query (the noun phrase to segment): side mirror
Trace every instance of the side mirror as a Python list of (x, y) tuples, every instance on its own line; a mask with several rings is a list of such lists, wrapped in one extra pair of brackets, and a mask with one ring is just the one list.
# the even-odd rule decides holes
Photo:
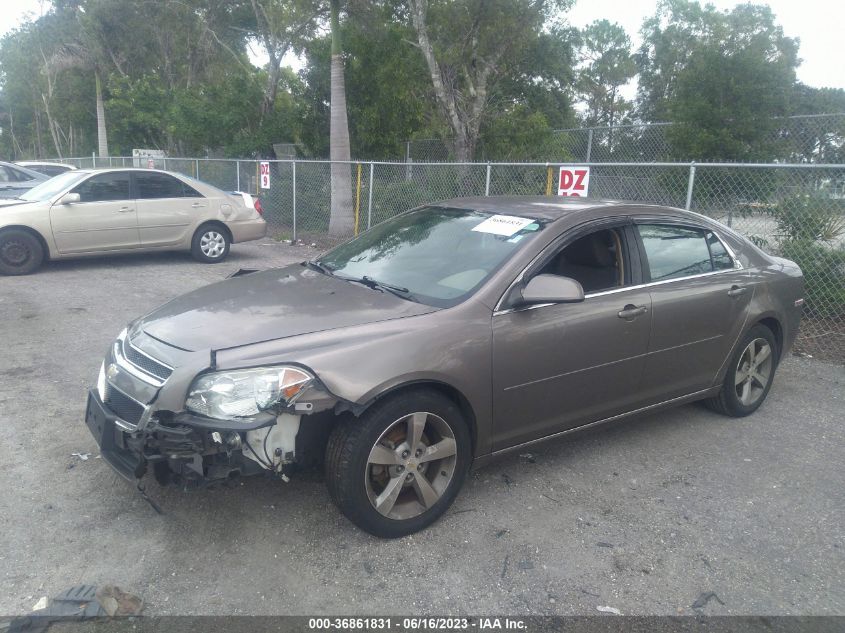
[(580, 283), (573, 279), (556, 275), (540, 274), (531, 279), (527, 285), (522, 289), (521, 298), (523, 304), (564, 303), (573, 303), (583, 301), (585, 297), (583, 289)]
[(59, 199), (58, 204), (65, 205), (76, 203), (80, 203), (80, 194), (76, 193), (67, 193)]

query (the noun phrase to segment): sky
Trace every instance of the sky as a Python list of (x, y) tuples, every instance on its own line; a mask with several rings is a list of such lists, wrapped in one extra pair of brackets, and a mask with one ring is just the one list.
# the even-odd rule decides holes
[[(798, 79), (811, 86), (845, 88), (845, 66), (842, 62), (841, 48), (842, 26), (845, 22), (845, 3), (841, 0), (757, 0), (756, 4), (769, 4), (787, 36), (800, 38), (799, 55), (803, 61), (797, 71)], [(635, 46), (640, 43), (639, 30), (644, 18), (654, 13), (657, 0), (576, 0), (575, 6), (569, 11), (568, 18), (572, 26), (582, 27), (597, 19), (606, 19), (621, 24), (632, 38)], [(0, 0), (0, 35), (5, 33), (18, 25), (27, 14), (38, 16), (49, 7), (49, 0)], [(720, 10), (730, 9), (737, 4), (736, 0), (710, 0)], [(260, 59), (261, 55), (256, 51), (255, 59)]]

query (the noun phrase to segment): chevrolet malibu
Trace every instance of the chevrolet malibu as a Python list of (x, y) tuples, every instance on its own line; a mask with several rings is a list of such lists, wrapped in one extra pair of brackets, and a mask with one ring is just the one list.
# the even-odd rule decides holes
[(128, 325), (109, 348), (95, 389), (89, 391), (86, 419), (106, 461), (128, 479), (140, 481), (150, 471), (160, 484), (206, 485), (241, 475), (268, 473), (286, 480), (301, 467), (323, 465), (331, 499), (352, 522), (376, 536), (397, 537), (425, 528), (445, 512), (455, 498), (471, 465), (480, 466), (508, 451), (635, 414), (698, 400), (727, 416), (749, 416), (766, 400), (778, 363), (797, 335), (803, 298), (803, 277), (794, 262), (768, 255), (726, 227), (701, 215), (671, 208), (582, 199), (484, 197), (456, 199), (419, 208), (394, 217), (315, 260), (231, 278), (181, 296)]
[(0, 209), (0, 274), (19, 275), (35, 272), (46, 259), (60, 259), (117, 253), (181, 250), (190, 251), (197, 260), (208, 264), (225, 260), (232, 243), (258, 239), (266, 235), (266, 225), (259, 208), (248, 195), (228, 194), (212, 186), (179, 174), (147, 169), (111, 169), (106, 170), (72, 170), (54, 177), (11, 200), (4, 200)]

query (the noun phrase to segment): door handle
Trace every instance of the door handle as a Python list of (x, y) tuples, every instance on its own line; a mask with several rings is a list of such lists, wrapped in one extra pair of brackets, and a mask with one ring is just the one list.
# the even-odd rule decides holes
[(748, 289), (746, 287), (742, 287), (735, 285), (733, 285), (727, 294), (731, 297), (734, 298), (741, 296), (747, 293)]
[(197, 202), (193, 202), (191, 206), (193, 208), (200, 208), (205, 207), (205, 204)]
[(628, 304), (618, 313), (618, 317), (623, 319), (630, 320), (642, 315), (648, 312), (647, 306), (636, 306), (632, 304)]
[(125, 213), (134, 211), (135, 210), (131, 207), (123, 206), (118, 209), (119, 214), (120, 213)]

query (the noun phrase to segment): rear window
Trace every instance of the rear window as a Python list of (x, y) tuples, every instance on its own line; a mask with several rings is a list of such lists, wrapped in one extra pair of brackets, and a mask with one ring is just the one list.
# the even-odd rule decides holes
[(166, 174), (152, 173), (136, 173), (137, 199), (144, 199), (171, 198), (194, 197), (202, 197), (197, 191), (177, 178)]
[(648, 271), (651, 281), (657, 281), (685, 277), (714, 271), (704, 230), (668, 225), (652, 225), (646, 224), (638, 226), (648, 263)]

